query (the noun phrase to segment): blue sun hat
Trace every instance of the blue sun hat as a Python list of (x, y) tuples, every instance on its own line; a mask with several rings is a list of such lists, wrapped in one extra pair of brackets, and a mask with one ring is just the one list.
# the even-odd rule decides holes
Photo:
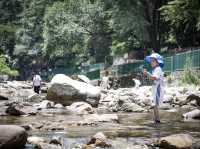
[(164, 66), (164, 61), (162, 56), (157, 53), (153, 53), (149, 56), (146, 56), (145, 59), (146, 62), (150, 64), (152, 59), (152, 58), (156, 59), (160, 67), (163, 68)]

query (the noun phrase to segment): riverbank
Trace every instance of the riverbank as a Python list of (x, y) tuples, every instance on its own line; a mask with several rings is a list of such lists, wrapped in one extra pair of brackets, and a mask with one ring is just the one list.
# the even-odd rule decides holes
[[(33, 93), (31, 85), (31, 82), (15, 82), (8, 82), (0, 83), (1, 110), (0, 111), (1, 115), (0, 120), (2, 125), (16, 125), (24, 127), (27, 131), (29, 137), (25, 149), (31, 149), (38, 145), (42, 148), (59, 148), (68, 149), (95, 148), (128, 149), (155, 148), (157, 142), (163, 137), (176, 134), (186, 134), (193, 137), (193, 142), (200, 142), (200, 120), (194, 119), (183, 118), (183, 114), (199, 108), (197, 107), (195, 99), (187, 102), (186, 98), (192, 94), (199, 95), (200, 92), (199, 87), (193, 86), (168, 86), (166, 89), (166, 94), (163, 106), (161, 108), (161, 119), (162, 123), (157, 125), (152, 120), (152, 115), (149, 103), (148, 101), (150, 97), (150, 86), (145, 86), (137, 88), (121, 88), (117, 90), (101, 90), (99, 99), (96, 98), (92, 99), (98, 101), (98, 106), (91, 106), (91, 100), (86, 100), (92, 98), (86, 98), (82, 101), (79, 101), (71, 99), (72, 105), (64, 105), (52, 101), (48, 101), (46, 98), (46, 93), (50, 87), (48, 83), (44, 84), (42, 94), (38, 95)], [(97, 141), (91, 143), (91, 137), (100, 132), (102, 132), (105, 136), (104, 145), (99, 147)], [(59, 144), (54, 143), (48, 144), (57, 136)], [(32, 141), (31, 138), (35, 137), (41, 141)], [(182, 137), (183, 141), (186, 138)]]

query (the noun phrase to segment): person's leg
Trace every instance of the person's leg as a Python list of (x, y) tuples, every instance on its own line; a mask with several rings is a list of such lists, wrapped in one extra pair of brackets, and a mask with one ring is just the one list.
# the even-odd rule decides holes
[(37, 86), (36, 87), (36, 93), (39, 94), (39, 88), (41, 87)]
[(38, 87), (34, 86), (34, 92), (37, 93), (37, 88)]
[(159, 113), (158, 106), (154, 106), (153, 110), (154, 108), (154, 120), (157, 124), (158, 123), (160, 122), (160, 118)]

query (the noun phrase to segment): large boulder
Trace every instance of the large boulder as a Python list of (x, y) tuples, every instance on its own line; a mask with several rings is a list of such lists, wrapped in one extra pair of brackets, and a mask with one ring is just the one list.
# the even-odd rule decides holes
[(81, 75), (76, 76), (83, 82), (90, 84), (90, 80), (87, 76)]
[(75, 80), (74, 80), (67, 76), (63, 74), (56, 74), (51, 81), (51, 83), (47, 92), (47, 99), (55, 102), (60, 103), (64, 105), (70, 105), (74, 102), (80, 101), (84, 101), (88, 98), (94, 98), (98, 100), (100, 96), (100, 89), (89, 84)]
[(23, 148), (26, 143), (28, 135), (25, 130), (24, 128), (18, 126), (6, 125), (1, 125), (0, 128), (0, 148), (3, 149), (19, 149)]
[(194, 142), (194, 140), (190, 135), (186, 134), (174, 134), (176, 135), (172, 135), (165, 137), (164, 137), (159, 140), (159, 146), (165, 149), (187, 149), (191, 148)]

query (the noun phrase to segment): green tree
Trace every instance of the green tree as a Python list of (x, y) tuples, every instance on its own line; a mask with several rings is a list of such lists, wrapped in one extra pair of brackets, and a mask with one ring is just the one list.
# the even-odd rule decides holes
[(44, 36), (44, 46), (43, 50), (44, 50), (46, 54), (63, 55), (67, 54), (74, 53), (76, 58), (86, 60), (90, 58), (90, 56), (94, 57), (96, 62), (104, 62), (104, 57), (110, 53), (109, 49), (111, 41), (107, 19), (104, 13), (103, 3), (99, 1), (92, 2), (88, 0), (81, 0), (77, 1), (67, 0), (69, 1), (54, 3), (54, 5), (47, 10), (45, 17), (45, 24), (43, 38)]
[(171, 37), (174, 37), (178, 45), (180, 45), (184, 47), (193, 46), (199, 46), (200, 44), (200, 1), (198, 0), (175, 0), (168, 2), (168, 4), (161, 7), (161, 11), (165, 22), (169, 22), (171, 30), (170, 29)]
[(8, 55), (12, 56), (15, 44), (15, 33), (17, 29), (18, 25), (19, 18), (20, 18), (19, 14), (21, 13), (23, 8), (22, 7), (22, 0), (1, 0), (0, 3), (0, 53), (8, 54)]

